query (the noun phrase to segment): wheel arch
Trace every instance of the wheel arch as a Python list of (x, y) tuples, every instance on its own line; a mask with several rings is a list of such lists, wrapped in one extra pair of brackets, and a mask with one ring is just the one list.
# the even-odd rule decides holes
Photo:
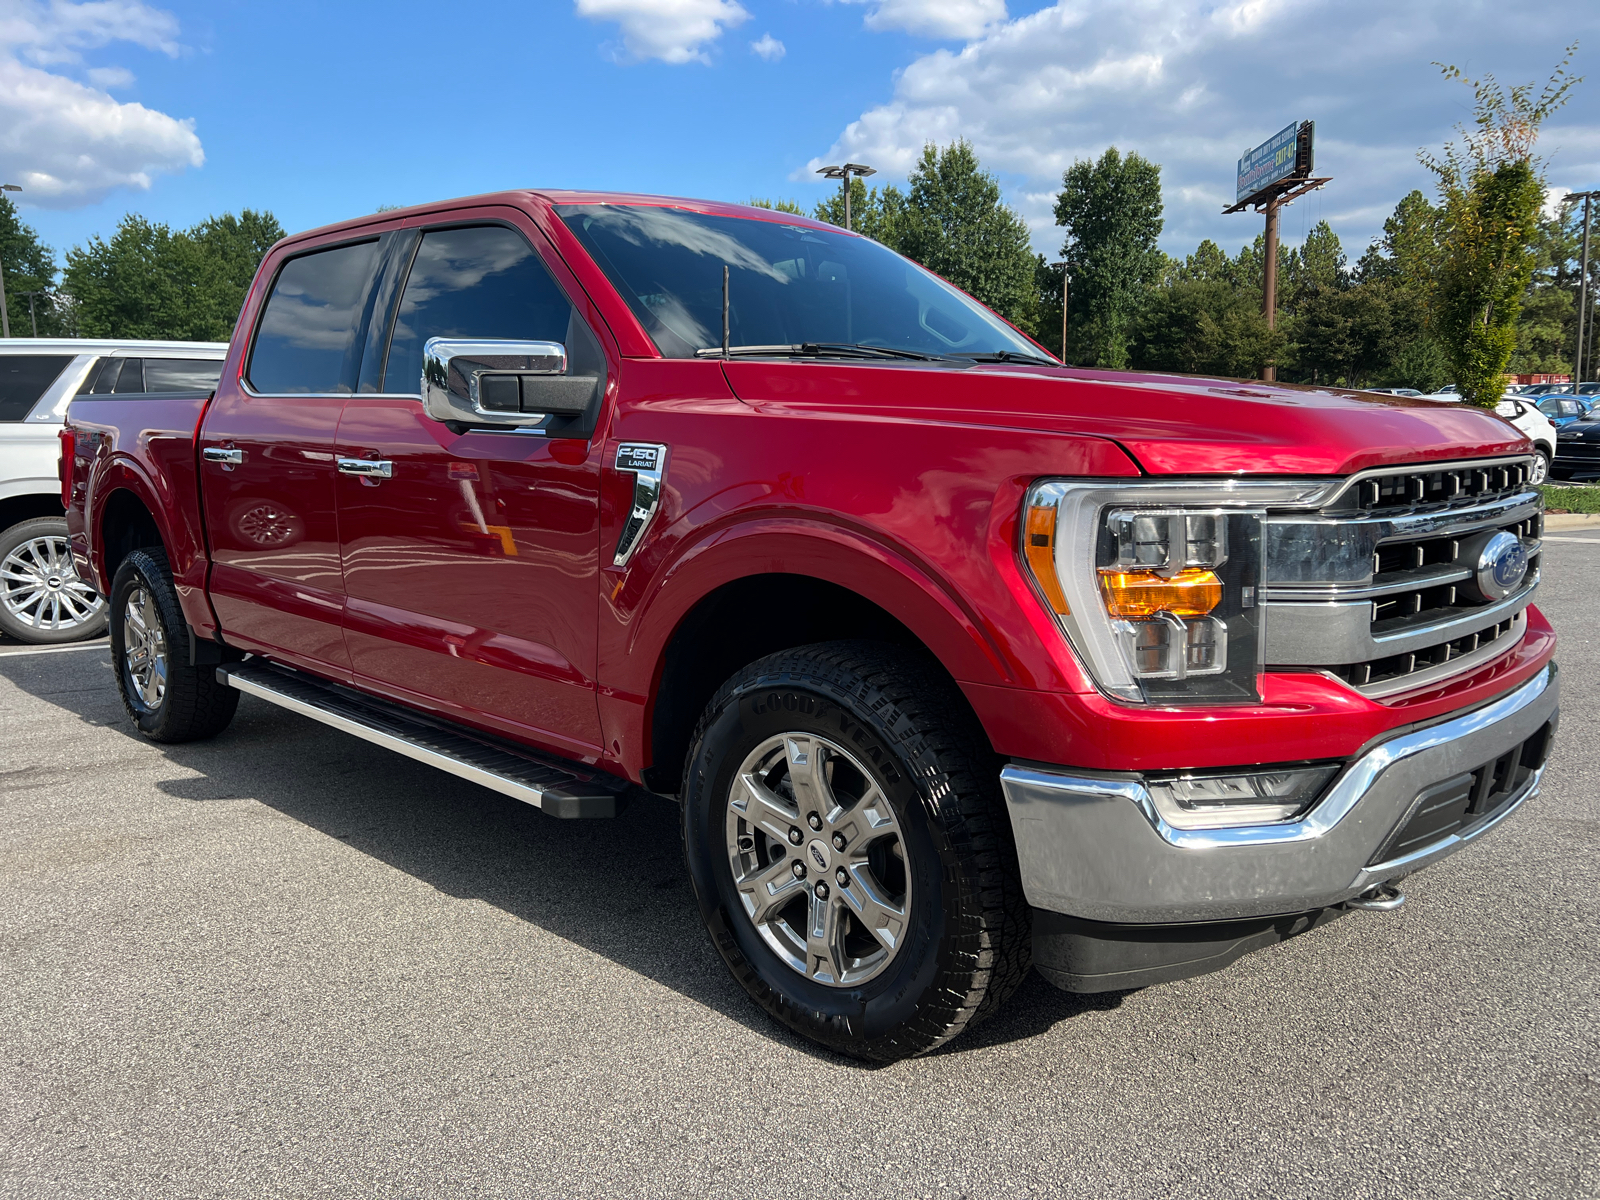
[(659, 792), (677, 792), (694, 726), (717, 688), (740, 668), (771, 653), (817, 642), (864, 639), (898, 646), (922, 657), (950, 679), (999, 684), (1011, 682), (1005, 656), (973, 614), (909, 560), (850, 532), (789, 527), (744, 530), (714, 539), (674, 562), (634, 623), (629, 659), (645, 651), (653, 665), (650, 678), (637, 680), (645, 698), (640, 742), (646, 784)]

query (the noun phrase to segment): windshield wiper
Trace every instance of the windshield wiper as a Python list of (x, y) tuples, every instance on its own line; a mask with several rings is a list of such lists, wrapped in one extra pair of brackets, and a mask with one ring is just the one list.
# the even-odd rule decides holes
[[(750, 346), (731, 346), (727, 352), (729, 357), (789, 356), (796, 357), (846, 357), (902, 359), (939, 362), (956, 362), (961, 360), (946, 356), (911, 350), (856, 343), (812, 343), (780, 345)], [(721, 347), (707, 347), (696, 350), (696, 356), (715, 358), (724, 356)]]
[(954, 356), (976, 362), (991, 363), (1018, 363), (1051, 366), (1062, 366), (1062, 363), (1042, 356), (1009, 351), (978, 353), (958, 353)]

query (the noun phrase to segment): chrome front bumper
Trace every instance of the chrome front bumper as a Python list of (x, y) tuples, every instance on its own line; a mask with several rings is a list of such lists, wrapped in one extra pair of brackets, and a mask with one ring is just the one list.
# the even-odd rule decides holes
[(1456, 851), (1497, 825), (1536, 794), (1543, 768), (1535, 769), (1518, 791), (1481, 822), (1402, 857), (1371, 863), (1429, 786), (1489, 764), (1538, 732), (1558, 711), (1559, 679), (1553, 663), (1517, 689), (1471, 712), (1381, 742), (1348, 764), (1327, 794), (1301, 820), (1282, 824), (1197, 830), (1174, 829), (1160, 817), (1140, 776), (1007, 766), (1000, 775), (1015, 834), (1025, 892), (1031, 906), (1096, 921), (1122, 923), (1170, 923), (1212, 921), (1306, 912), (1344, 902), (1380, 883), (1402, 878)]

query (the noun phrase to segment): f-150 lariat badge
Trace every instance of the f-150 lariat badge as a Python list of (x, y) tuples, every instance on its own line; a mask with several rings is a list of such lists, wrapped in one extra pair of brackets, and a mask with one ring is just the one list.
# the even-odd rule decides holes
[(659, 508), (668, 448), (664, 444), (623, 443), (618, 446), (615, 466), (618, 471), (631, 472), (634, 476), (634, 490), (632, 508), (623, 526), (614, 554), (613, 566), (624, 567), (641, 540), (644, 532)]

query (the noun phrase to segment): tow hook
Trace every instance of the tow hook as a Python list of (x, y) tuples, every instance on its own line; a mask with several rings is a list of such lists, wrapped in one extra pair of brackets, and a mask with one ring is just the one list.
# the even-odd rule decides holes
[(1382, 883), (1343, 903), (1344, 908), (1354, 910), (1382, 912), (1394, 911), (1404, 904), (1406, 896), (1398, 887), (1388, 883)]

